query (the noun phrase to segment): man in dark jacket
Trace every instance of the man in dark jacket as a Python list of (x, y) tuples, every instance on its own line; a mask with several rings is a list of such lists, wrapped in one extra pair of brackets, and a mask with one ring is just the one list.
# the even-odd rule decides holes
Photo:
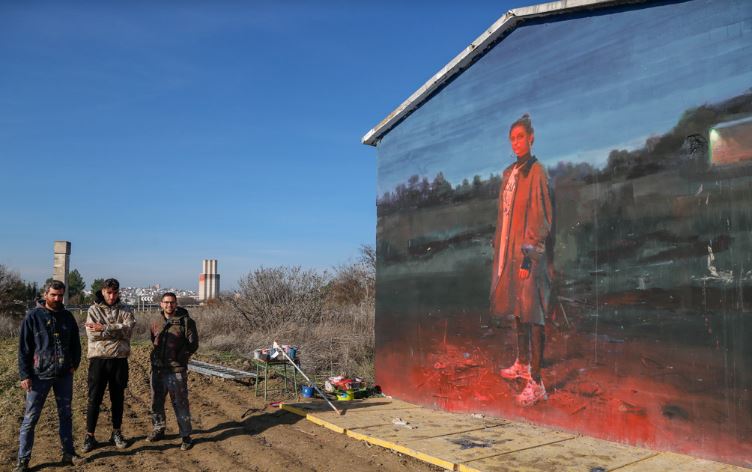
[(165, 424), (165, 399), (168, 393), (171, 398), (182, 439), (181, 450), (189, 450), (193, 444), (190, 434), (192, 430), (188, 398), (187, 365), (191, 355), (198, 349), (198, 335), (195, 322), (189, 316), (187, 310), (177, 306), (177, 297), (173, 292), (167, 292), (161, 297), (162, 321), (155, 321), (151, 326), (151, 336), (153, 347), (151, 354), (151, 364), (152, 370), (151, 379), (152, 415), (153, 429), (146, 439), (152, 443), (164, 438)]
[(44, 300), (27, 313), (21, 325), (18, 358), (19, 375), (21, 387), (26, 391), (25, 412), (20, 430), (18, 461), (15, 471), (27, 471), (34, 440), (35, 428), (50, 389), (54, 390), (59, 420), (59, 434), (63, 452), (62, 461), (69, 465), (81, 463), (74, 449), (72, 433), (72, 414), (73, 374), (80, 364), (81, 350), (78, 326), (72, 314), (64, 308), (62, 303), (65, 291), (65, 283), (53, 279), (45, 288)]

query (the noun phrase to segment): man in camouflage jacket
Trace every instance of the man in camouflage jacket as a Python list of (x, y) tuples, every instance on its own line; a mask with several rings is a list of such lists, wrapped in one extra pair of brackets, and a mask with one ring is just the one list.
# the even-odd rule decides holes
[(153, 429), (146, 439), (151, 442), (158, 441), (164, 437), (165, 425), (165, 398), (169, 392), (172, 401), (182, 440), (181, 450), (189, 450), (193, 444), (190, 436), (192, 429), (188, 398), (187, 365), (191, 356), (198, 348), (198, 335), (195, 322), (184, 308), (177, 306), (177, 298), (174, 293), (168, 292), (162, 295), (161, 304), (161, 320), (155, 320), (151, 325), (151, 337), (153, 348), (151, 354), (152, 373), (151, 377), (152, 415)]
[(132, 329), (135, 324), (135, 318), (130, 307), (121, 303), (119, 296), (119, 282), (112, 278), (104, 281), (103, 288), (95, 293), (95, 303), (89, 308), (85, 325), (88, 341), (88, 356), (89, 361), (88, 382), (87, 430), (82, 451), (89, 452), (96, 447), (95, 430), (105, 389), (109, 388), (111, 404), (112, 433), (111, 440), (118, 448), (127, 448), (127, 442), (122, 434), (121, 429), (124, 404), (124, 392), (127, 386), (129, 375), (128, 358), (130, 354), (130, 341)]

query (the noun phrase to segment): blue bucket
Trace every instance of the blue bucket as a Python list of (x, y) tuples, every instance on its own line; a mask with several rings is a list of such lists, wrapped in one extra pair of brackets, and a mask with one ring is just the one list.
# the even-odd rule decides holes
[(314, 390), (313, 387), (309, 386), (303, 386), (302, 389), (302, 396), (305, 398), (312, 398)]
[(297, 348), (290, 346), (287, 351), (288, 356), (289, 358), (294, 360), (296, 358), (297, 352)]

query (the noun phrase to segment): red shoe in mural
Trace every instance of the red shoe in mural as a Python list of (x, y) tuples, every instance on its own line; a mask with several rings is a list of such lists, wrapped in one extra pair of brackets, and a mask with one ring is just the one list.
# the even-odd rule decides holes
[(542, 399), (547, 399), (547, 395), (545, 387), (542, 381), (538, 383), (531, 379), (530, 379), (524, 389), (516, 398), (517, 403), (524, 407), (528, 407), (533, 405)]
[(521, 364), (517, 358), (514, 363), (511, 367), (505, 368), (500, 370), (500, 374), (503, 378), (512, 380), (519, 378), (525, 379), (529, 381), (531, 379), (530, 366), (529, 364), (525, 365)]

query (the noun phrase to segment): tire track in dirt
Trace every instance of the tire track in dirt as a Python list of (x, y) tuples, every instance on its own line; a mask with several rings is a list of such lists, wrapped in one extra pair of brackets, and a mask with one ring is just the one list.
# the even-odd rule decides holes
[[(239, 456), (247, 463), (255, 464), (258, 470), (300, 470), (305, 469), (304, 463), (296, 456), (279, 449), (273, 449), (266, 436), (257, 429), (249, 425), (250, 418), (235, 420), (244, 413), (243, 408), (231, 409), (226, 408), (230, 401), (237, 405), (237, 399), (228, 398), (227, 392), (218, 393), (213, 389), (201, 390), (196, 397), (196, 402), (202, 406), (201, 417), (201, 422), (205, 424), (215, 424), (221, 427), (221, 431), (211, 436), (204, 435), (200, 441), (222, 441), (215, 444), (229, 453)], [(263, 415), (278, 415), (279, 411), (268, 413), (264, 411)], [(277, 418), (273, 422), (284, 421)]]

